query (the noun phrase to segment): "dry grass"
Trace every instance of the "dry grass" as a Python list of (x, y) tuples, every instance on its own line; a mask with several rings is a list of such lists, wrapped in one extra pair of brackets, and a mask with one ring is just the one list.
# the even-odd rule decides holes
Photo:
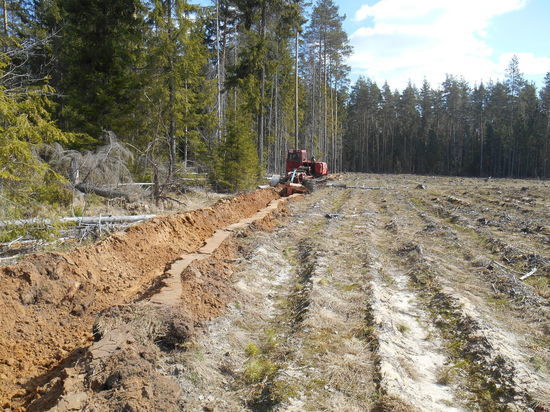
[(406, 402), (402, 399), (395, 395), (382, 395), (377, 401), (371, 410), (371, 412), (418, 412), (418, 410)]

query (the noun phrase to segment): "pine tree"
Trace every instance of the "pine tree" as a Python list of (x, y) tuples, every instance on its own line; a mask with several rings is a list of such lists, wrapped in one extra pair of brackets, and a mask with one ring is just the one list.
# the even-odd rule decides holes
[(485, 144), (487, 108), (488, 98), (488, 93), (483, 83), (480, 84), (480, 85), (474, 88), (471, 97), (471, 111), (473, 119), (472, 131), (474, 132), (475, 136), (472, 140), (478, 148), (477, 150), (473, 149), (474, 152), (477, 153), (477, 165), (472, 164), (470, 171), (473, 175), (477, 174), (481, 176), (485, 175), (484, 161), (485, 163)]
[(427, 80), (425, 78), (419, 93), (419, 105), (421, 120), (420, 130), (415, 150), (416, 155), (415, 170), (420, 173), (426, 173), (430, 168), (430, 160), (433, 159), (433, 155), (430, 151), (434, 147), (430, 147), (430, 138), (433, 134), (433, 119), (434, 115), (433, 111), (434, 107), (434, 94)]
[(336, 152), (336, 147), (342, 147), (340, 131), (342, 128), (338, 120), (338, 114), (343, 112), (343, 102), (341, 98), (341, 89), (346, 87), (346, 79), (349, 69), (343, 62), (344, 58), (351, 53), (347, 35), (342, 27), (342, 22), (345, 17), (340, 15), (338, 8), (332, 0), (318, 0), (312, 11), (310, 23), (305, 32), (307, 47), (306, 61), (309, 66), (310, 74), (308, 89), (310, 106), (308, 111), (309, 133), (309, 139), (312, 150), (319, 158), (323, 158), (329, 162), (329, 168), (334, 169), (339, 162), (340, 154)]
[(519, 143), (517, 130), (519, 126), (518, 119), (520, 107), (520, 95), (525, 84), (523, 76), (519, 69), (519, 61), (515, 54), (512, 58), (506, 71), (506, 75), (505, 84), (508, 89), (508, 96), (510, 112), (508, 133), (505, 140), (507, 155), (507, 175), (512, 176), (517, 175)]
[(547, 176), (550, 123), (548, 119), (550, 73), (546, 79), (546, 85), (537, 97), (535, 85), (525, 81), (518, 68), (518, 61), (514, 59), (509, 69), (506, 81), (479, 85), (472, 88), (462, 79), (448, 76), (439, 89), (432, 89), (425, 80), (419, 92), (411, 83), (401, 92), (392, 92), (386, 83), (382, 88), (380, 101), (372, 100), (373, 92), (377, 90), (370, 81), (360, 78), (352, 89), (347, 110), (349, 117), (346, 133), (346, 166), (352, 170), (426, 173), (468, 175), (516, 176), (520, 177)]

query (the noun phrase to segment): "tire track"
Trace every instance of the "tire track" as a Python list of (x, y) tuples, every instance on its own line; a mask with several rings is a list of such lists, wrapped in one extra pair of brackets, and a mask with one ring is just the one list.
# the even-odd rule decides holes
[(382, 392), (391, 396), (399, 396), (420, 410), (441, 411), (454, 411), (465, 410), (455, 396), (453, 388), (440, 383), (439, 371), (443, 368), (447, 359), (445, 348), (435, 328), (431, 325), (429, 314), (423, 306), (423, 300), (417, 296), (418, 291), (410, 288), (407, 271), (390, 257), (390, 248), (399, 232), (395, 218), (387, 210), (386, 201), (383, 194), (372, 196), (365, 195), (363, 200), (370, 209), (376, 211), (368, 222), (365, 232), (369, 248), (369, 268), (372, 275), (371, 287), (372, 293), (372, 302), (371, 306), (374, 330), (378, 343), (378, 354), (380, 361), (380, 388)]
[(313, 410), (337, 410), (360, 411), (372, 408), (378, 397), (376, 387), (376, 359), (370, 349), (370, 341), (365, 333), (365, 316), (369, 305), (368, 275), (364, 266), (364, 243), (354, 235), (354, 224), (364, 215), (358, 208), (357, 199), (350, 196), (353, 192), (345, 191), (341, 193), (343, 200), (332, 200), (336, 206), (334, 212), (325, 216), (327, 223), (317, 251), (316, 267), (313, 271), (309, 310), (301, 323), (301, 331), (295, 335), (295, 346), (298, 350), (288, 363), (297, 387), (306, 388), (280, 406), (279, 410), (292, 411)]
[[(434, 323), (441, 331), (447, 342), (448, 351), (454, 365), (450, 370), (456, 375), (465, 374), (462, 385), (470, 400), (470, 406), (485, 409), (509, 407), (513, 405), (523, 410), (547, 404), (548, 398), (548, 386), (543, 375), (530, 367), (528, 360), (533, 356), (520, 345), (520, 340), (509, 330), (487, 313), (487, 308), (483, 306), (484, 313), (480, 312), (480, 301), (469, 298), (466, 291), (462, 291), (465, 285), (456, 283), (451, 280), (457, 275), (456, 270), (462, 271), (463, 262), (455, 253), (445, 253), (445, 243), (452, 249), (457, 239), (443, 236), (434, 239), (425, 234), (422, 227), (424, 222), (413, 205), (403, 201), (403, 193), (398, 193), (389, 203), (395, 206), (395, 214), (406, 217), (408, 240), (404, 237), (401, 250), (403, 264), (410, 267), (409, 274), (413, 283), (424, 295)], [(466, 278), (470, 275), (463, 273), (460, 275)], [(444, 245), (436, 245), (437, 241)]]

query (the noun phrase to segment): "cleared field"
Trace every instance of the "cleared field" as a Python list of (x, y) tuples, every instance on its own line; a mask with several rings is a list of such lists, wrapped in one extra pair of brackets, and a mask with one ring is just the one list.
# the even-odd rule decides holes
[[(331, 187), (322, 188), (302, 201), (291, 205), (291, 215), (274, 234), (257, 233), (244, 240), (246, 255), (235, 268), (236, 287), (244, 298), (230, 306), (230, 310), (210, 326), (181, 360), (172, 360), (172, 367), (183, 372), (176, 377), (184, 391), (182, 398), (190, 411), (212, 406), (213, 410), (409, 410), (438, 411), (461, 410), (549, 410), (548, 348), (549, 246), (548, 215), (550, 195), (548, 182), (372, 175), (345, 175)], [(524, 281), (519, 277), (532, 272)]]
[[(353, 411), (550, 410), (549, 357), (550, 238), (550, 183), (542, 181), (477, 179), (388, 175), (347, 174), (334, 179), (299, 201), (290, 202), (274, 230), (271, 223), (236, 231), (212, 257), (188, 268), (180, 275), (184, 293), (174, 313), (160, 314), (136, 301), (104, 311), (95, 323), (95, 331), (103, 338), (122, 324), (130, 325), (123, 344), (113, 350), (109, 358), (97, 361), (91, 350), (72, 363), (55, 390), (56, 382), (44, 383), (30, 406), (98, 410), (204, 410), (208, 411), (263, 410), (300, 411), (306, 410)], [(215, 307), (210, 316), (189, 320), (200, 304)]]

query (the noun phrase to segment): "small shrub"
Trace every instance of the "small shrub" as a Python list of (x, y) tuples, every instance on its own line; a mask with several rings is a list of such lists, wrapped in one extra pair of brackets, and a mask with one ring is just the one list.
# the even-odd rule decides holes
[(271, 378), (276, 373), (278, 369), (278, 365), (271, 361), (262, 357), (255, 357), (248, 360), (244, 374), (244, 378), (246, 382), (251, 383), (258, 383)]
[(70, 205), (73, 199), (73, 193), (67, 189), (57, 182), (53, 182), (42, 185), (36, 186), (34, 193), (34, 197), (37, 202), (42, 203), (48, 204), (56, 206), (66, 206)]
[(253, 343), (250, 343), (246, 346), (245, 351), (246, 355), (249, 357), (259, 356), (261, 354), (261, 350), (260, 349), (257, 345)]
[(278, 403), (284, 402), (291, 398), (297, 397), (299, 392), (299, 391), (296, 385), (286, 380), (280, 379), (276, 379), (273, 383), (270, 389), (271, 401)]
[(459, 372), (457, 368), (453, 365), (448, 365), (442, 367), (437, 373), (437, 383), (441, 385), (448, 385), (453, 384), (456, 380), (458, 376)]
[(264, 341), (262, 343), (262, 350), (265, 354), (267, 352), (271, 352), (275, 350), (279, 343), (279, 340), (276, 331), (273, 329), (268, 329), (265, 333)]

